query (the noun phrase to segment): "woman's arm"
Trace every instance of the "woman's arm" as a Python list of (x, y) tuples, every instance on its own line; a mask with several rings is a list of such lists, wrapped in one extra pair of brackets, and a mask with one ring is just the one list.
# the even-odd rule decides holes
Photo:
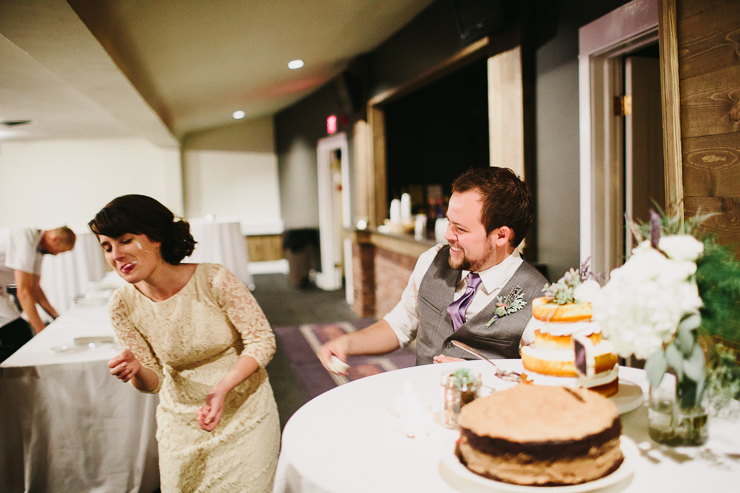
[(210, 390), (206, 397), (206, 404), (197, 410), (196, 419), (203, 430), (207, 431), (211, 431), (217, 426), (220, 421), (226, 396), (229, 392), (260, 368), (256, 360), (250, 356), (246, 355), (240, 357), (234, 366), (219, 383)]
[(202, 429), (210, 432), (217, 426), (221, 418), (226, 394), (269, 362), (275, 350), (275, 340), (271, 328), (258, 304), (247, 288), (230, 272), (222, 266), (217, 266), (211, 274), (211, 284), (212, 292), (222, 310), (231, 323), (240, 334), (244, 348), (237, 362), (221, 381), (208, 392), (205, 405), (198, 410), (196, 417)]
[(130, 381), (137, 390), (150, 393), (155, 391), (159, 386), (159, 377), (156, 372), (142, 366), (136, 357), (130, 350), (126, 349), (108, 362), (110, 373), (125, 383)]

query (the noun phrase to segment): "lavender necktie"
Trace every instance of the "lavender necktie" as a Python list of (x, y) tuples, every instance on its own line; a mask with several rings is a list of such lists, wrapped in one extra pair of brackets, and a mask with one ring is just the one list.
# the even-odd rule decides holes
[(447, 309), (453, 323), (453, 330), (456, 331), (465, 323), (466, 319), (465, 314), (467, 307), (472, 299), (481, 281), (480, 276), (476, 273), (470, 272), (468, 276), (468, 284), (464, 293), (460, 298), (449, 305)]

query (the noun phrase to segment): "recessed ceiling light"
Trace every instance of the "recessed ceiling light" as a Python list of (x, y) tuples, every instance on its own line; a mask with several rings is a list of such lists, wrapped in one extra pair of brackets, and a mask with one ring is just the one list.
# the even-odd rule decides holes
[(288, 63), (289, 70), (290, 69), (298, 69), (304, 66), (304, 64), (303, 60), (297, 59), (298, 60), (293, 60)]
[(243, 119), (245, 116), (245, 112), (241, 110), (238, 110), (232, 113), (233, 118), (239, 120), (239, 119)]

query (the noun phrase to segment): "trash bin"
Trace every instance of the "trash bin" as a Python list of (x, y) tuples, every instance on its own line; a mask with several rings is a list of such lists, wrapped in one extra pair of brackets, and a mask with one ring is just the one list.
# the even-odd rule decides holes
[(309, 278), (309, 272), (317, 270), (317, 253), (319, 250), (319, 232), (317, 228), (302, 228), (286, 230), (283, 234), (283, 248), (289, 267), (288, 281), (291, 286), (295, 288), (305, 287), (310, 283)]

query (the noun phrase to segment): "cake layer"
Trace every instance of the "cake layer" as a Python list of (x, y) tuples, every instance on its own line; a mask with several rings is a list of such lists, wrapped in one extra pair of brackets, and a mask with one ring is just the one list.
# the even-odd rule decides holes
[(623, 458), (619, 445), (619, 436), (599, 445), (592, 446), (585, 454), (571, 457), (564, 457), (556, 454), (539, 460), (526, 453), (501, 455), (497, 454), (493, 455), (483, 452), (472, 446), (467, 437), (463, 435), (458, 446), (458, 456), (469, 469), (478, 474), (496, 480), (523, 485), (561, 485), (585, 483), (605, 476), (613, 472), (621, 465)]
[(561, 387), (551, 387), (528, 385), (519, 385), (513, 388), (493, 393), (487, 397), (477, 399), (463, 408), (457, 421), (462, 430), (468, 430), (478, 436), (524, 444), (535, 443), (579, 441), (599, 434), (608, 429), (614, 429), (612, 433), (618, 438), (621, 429), (618, 412), (615, 405), (607, 399), (591, 391), (580, 392)]
[[(573, 350), (572, 335), (556, 335), (536, 329), (534, 333), (534, 345), (539, 348), (550, 349)], [(583, 333), (577, 332), (589, 338), (594, 345), (599, 344), (602, 340), (602, 335), (600, 331), (596, 332), (592, 332), (584, 331)], [(568, 325), (580, 325), (578, 324), (565, 324)], [(554, 324), (546, 324), (550, 326)]]
[(576, 322), (591, 319), (592, 309), (590, 304), (586, 303), (575, 303), (560, 305), (548, 302), (547, 298), (541, 297), (532, 300), (532, 312), (535, 319), (548, 322)]
[[(574, 353), (572, 349), (558, 349), (540, 348), (536, 346), (523, 346), (521, 350), (522, 364), (526, 370), (544, 375), (568, 377), (578, 377), (574, 365)], [(618, 361), (618, 357), (614, 352), (613, 344), (608, 341), (603, 340), (594, 348), (595, 362), (595, 373), (601, 373), (613, 369)]]
[(618, 377), (619, 369), (616, 367), (611, 371), (598, 374), (595, 377), (584, 383), (577, 378), (565, 377), (557, 377), (546, 375), (542, 375), (524, 370), (522, 374), (522, 383), (543, 386), (556, 386), (572, 388), (577, 388), (584, 387), (605, 397), (609, 397), (616, 394), (619, 389), (619, 382)]
[(548, 322), (531, 318), (527, 325), (526, 329), (532, 332), (539, 330), (540, 332), (550, 334), (554, 336), (569, 336), (578, 333), (587, 336), (596, 333), (601, 333), (601, 329), (598, 323), (588, 320), (584, 320), (576, 322)]

